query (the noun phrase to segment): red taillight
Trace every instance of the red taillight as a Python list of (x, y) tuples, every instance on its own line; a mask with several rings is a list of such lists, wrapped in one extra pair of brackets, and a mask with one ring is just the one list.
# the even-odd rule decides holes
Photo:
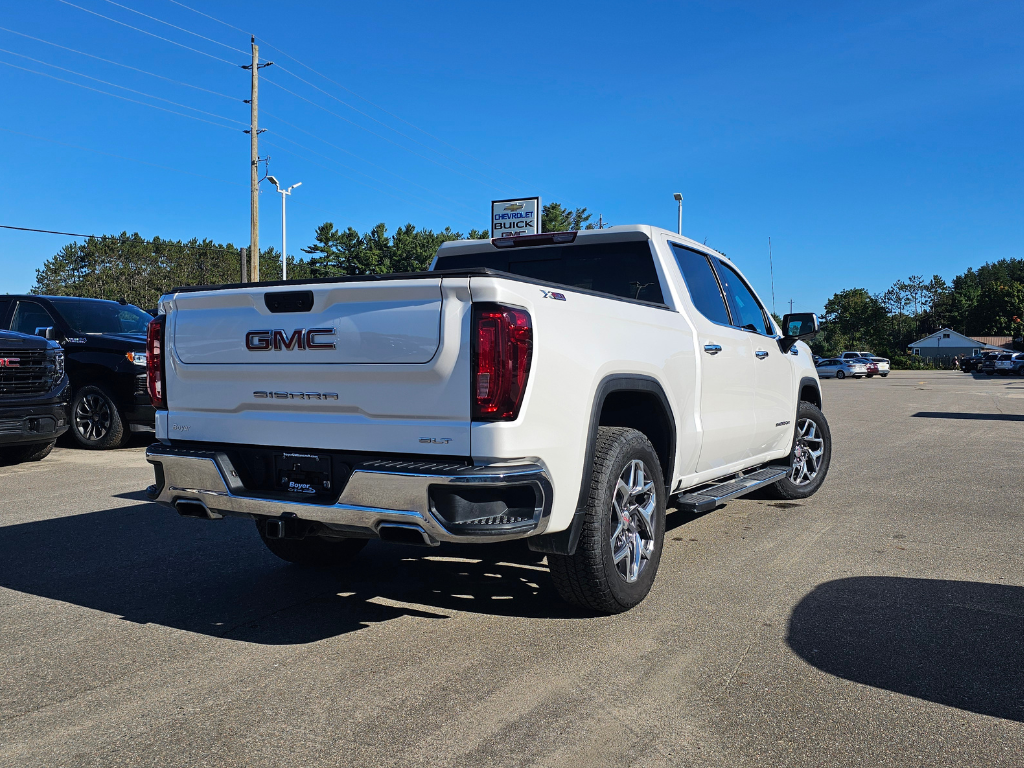
[(163, 354), (164, 348), (164, 334), (166, 315), (159, 315), (149, 323), (147, 331), (147, 382), (149, 394), (154, 407), (160, 409), (166, 409), (165, 370)]
[(494, 304), (473, 304), (472, 419), (479, 421), (511, 421), (517, 418), (526, 388), (532, 356), (532, 329), (530, 315), (525, 310)]

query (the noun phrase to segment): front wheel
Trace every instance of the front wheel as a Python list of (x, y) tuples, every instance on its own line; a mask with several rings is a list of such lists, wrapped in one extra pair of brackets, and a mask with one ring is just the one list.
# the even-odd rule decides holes
[(50, 442), (36, 443), (8, 447), (0, 449), (0, 462), (11, 463), (10, 464), (33, 461), (38, 461), (49, 455), (55, 445), (55, 441)]
[(256, 526), (263, 543), (270, 551), (282, 560), (302, 566), (318, 568), (336, 568), (344, 566), (364, 548), (368, 540), (361, 538), (324, 538), (311, 536), (299, 539), (277, 538), (267, 538), (265, 526), (257, 519)]
[(886, 378), (888, 375), (888, 373), (883, 373), (879, 375), (883, 378)]
[(130, 438), (131, 434), (116, 404), (103, 388), (93, 385), (87, 385), (76, 391), (71, 404), (71, 431), (80, 446), (90, 449), (106, 449), (122, 447)]
[(875, 375), (873, 374), (867, 374), (866, 376), (867, 378), (871, 378)]
[(841, 380), (845, 378), (846, 376), (845, 372), (841, 370), (840, 370), (836, 372), (835, 377), (836, 378)]
[(629, 428), (599, 427), (589, 490), (578, 547), (573, 555), (548, 554), (548, 562), (556, 589), (566, 601), (600, 613), (621, 613), (640, 603), (650, 591), (658, 569), (664, 543), (666, 490), (658, 457), (651, 443), (643, 433)]
[(801, 401), (798, 408), (793, 448), (787, 463), (789, 470), (786, 476), (771, 486), (772, 491), (777, 497), (785, 499), (799, 499), (808, 498), (816, 492), (823, 482), (830, 466), (831, 452), (831, 435), (829, 426), (822, 412), (812, 403)]

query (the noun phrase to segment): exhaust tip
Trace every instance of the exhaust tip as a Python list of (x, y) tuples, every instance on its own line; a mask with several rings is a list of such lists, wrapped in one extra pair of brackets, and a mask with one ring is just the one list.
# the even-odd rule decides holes
[(378, 528), (378, 533), (381, 540), (394, 543), (418, 546), (438, 546), (440, 542), (434, 538), (419, 526), (394, 523), (383, 523)]
[(203, 502), (193, 499), (180, 499), (173, 504), (180, 516), (212, 520), (215, 519), (221, 519), (222, 515), (212, 511)]

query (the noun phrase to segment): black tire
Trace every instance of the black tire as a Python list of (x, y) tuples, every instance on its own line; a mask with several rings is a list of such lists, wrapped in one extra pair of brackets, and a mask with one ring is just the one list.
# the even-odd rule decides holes
[(888, 373), (882, 373), (884, 374), (880, 374), (880, 375), (882, 378), (886, 378), (888, 375)]
[[(596, 612), (611, 614), (624, 612), (641, 602), (649, 593), (657, 573), (664, 544), (666, 492), (662, 470), (656, 452), (647, 437), (637, 430), (614, 427), (600, 427), (598, 432), (590, 485), (579, 542), (573, 556), (548, 554), (548, 562), (555, 587), (564, 600)], [(645, 489), (642, 493), (628, 493), (625, 497), (631, 508), (621, 517), (616, 510), (620, 493), (619, 478), (635, 469), (640, 461), (645, 480), (638, 480), (633, 487)], [(617, 565), (612, 551), (613, 541), (621, 546), (620, 553), (626, 553)], [(638, 562), (632, 581), (626, 576)], [(649, 518), (640, 511), (641, 507), (650, 510)]]
[(866, 374), (867, 379), (868, 378), (871, 378), (875, 375), (873, 374)]
[[(831, 454), (831, 435), (828, 423), (821, 411), (811, 403), (802, 400), (798, 406), (795, 433), (794, 445), (789, 458), (785, 462), (785, 466), (790, 467), (790, 471), (785, 478), (769, 486), (770, 492), (778, 498), (790, 500), (808, 498), (815, 493), (824, 481), (830, 466)], [(815, 444), (799, 437), (805, 421), (811, 421), (814, 425), (816, 435), (820, 436), (821, 446), (821, 454), (817, 461), (817, 471), (808, 482), (797, 482), (793, 479), (800, 465), (797, 453), (798, 448), (803, 452)]]
[(838, 370), (835, 375), (835, 378), (840, 380), (845, 379), (846, 375), (844, 371), (840, 370)]
[(38, 461), (49, 455), (55, 445), (55, 441), (41, 443), (33, 443), (8, 447), (0, 449), (0, 462), (13, 464), (23, 462)]
[(87, 385), (77, 390), (74, 394), (71, 405), (71, 431), (77, 443), (83, 448), (98, 450), (122, 447), (132, 436), (119, 409), (111, 396), (101, 386)]
[(309, 536), (301, 539), (274, 539), (266, 537), (264, 524), (257, 519), (256, 527), (263, 542), (270, 551), (282, 560), (302, 566), (318, 568), (338, 568), (347, 565), (365, 546), (368, 540), (361, 538), (334, 538)]

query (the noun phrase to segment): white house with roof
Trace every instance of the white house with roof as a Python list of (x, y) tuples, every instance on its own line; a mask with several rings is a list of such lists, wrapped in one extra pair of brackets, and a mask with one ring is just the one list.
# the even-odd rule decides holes
[(948, 328), (944, 328), (907, 346), (912, 355), (931, 358), (941, 356), (968, 356), (980, 353), (984, 351), (1006, 351), (1005, 347), (998, 346), (969, 337)]

